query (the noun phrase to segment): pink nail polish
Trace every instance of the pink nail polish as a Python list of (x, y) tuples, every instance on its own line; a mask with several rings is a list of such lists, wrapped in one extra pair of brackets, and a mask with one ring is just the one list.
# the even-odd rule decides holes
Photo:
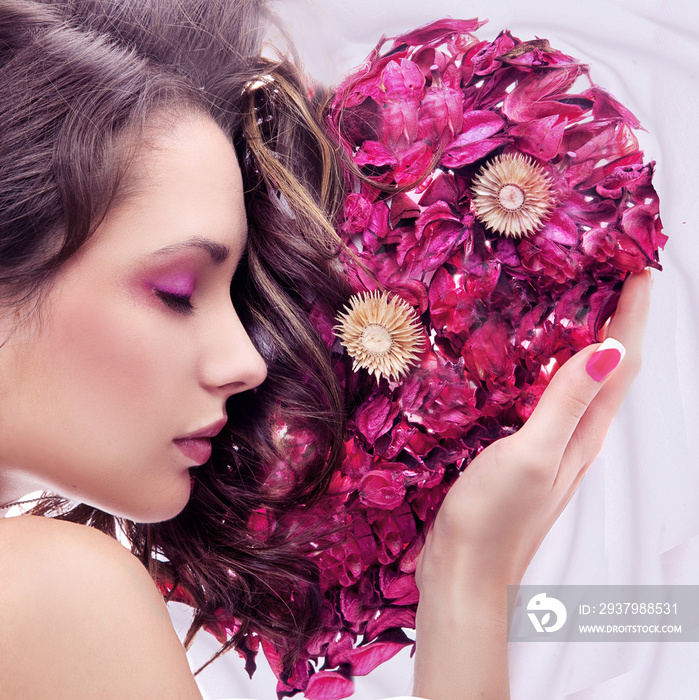
[(614, 370), (620, 363), (627, 351), (621, 342), (613, 338), (607, 338), (594, 353), (587, 362), (586, 369), (588, 373), (595, 381), (600, 382)]

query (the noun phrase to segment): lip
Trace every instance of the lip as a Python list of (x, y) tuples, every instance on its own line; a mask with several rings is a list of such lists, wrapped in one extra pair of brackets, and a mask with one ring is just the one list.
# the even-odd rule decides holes
[(210, 459), (212, 451), (211, 438), (217, 435), (226, 424), (227, 419), (223, 418), (204, 428), (172, 440), (175, 444), (184, 455), (198, 465), (202, 465)]
[(197, 465), (201, 465), (208, 461), (211, 456), (212, 450), (211, 442), (209, 438), (191, 438), (187, 439), (176, 439), (173, 441), (179, 449), (186, 457)]
[(186, 440), (202, 438), (211, 438), (216, 436), (223, 428), (227, 422), (227, 418), (224, 417), (206, 427), (201, 429), (176, 438), (174, 440)]

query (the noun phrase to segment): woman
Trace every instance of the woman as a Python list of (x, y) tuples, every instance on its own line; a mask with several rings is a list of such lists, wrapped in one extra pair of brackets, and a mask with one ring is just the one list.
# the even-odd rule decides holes
[[(245, 533), (248, 518), (258, 508), (282, 508), (322, 493), (341, 449), (343, 404), (335, 375), (307, 318), (311, 307), (332, 317), (347, 294), (333, 263), (336, 247), (329, 224), (341, 191), (335, 162), (311, 112), (323, 95), (306, 105), (301, 82), (287, 63), (274, 68), (259, 58), (266, 11), (256, 3), (1, 2), (3, 127), (0, 178), (3, 311), (0, 416), (0, 504), (44, 487), (82, 503), (71, 509), (59, 501), (43, 502), (36, 514), (59, 512), (69, 522), (23, 516), (0, 522), (1, 697), (198, 697), (198, 691), (157, 590), (139, 562), (112, 539), (73, 523), (87, 523), (113, 535), (117, 516), (137, 555), (160, 582), (169, 579), (189, 593), (197, 613), (193, 630), (214, 619), (219, 606), (228, 606), (240, 621), (232, 645), (253, 627), (277, 641), (289, 664), (312, 626), (317, 603), (312, 569), (298, 555), (304, 545), (282, 532), (262, 547)], [(416, 694), (437, 699), (507, 693), (504, 586), (518, 582), (529, 560), (591, 463), (638, 366), (649, 293), (648, 273), (630, 277), (607, 333), (626, 347), (625, 360), (611, 376), (584, 370), (598, 345), (579, 352), (557, 373), (525, 428), (481, 453), (447, 497), (420, 559)], [(292, 485), (274, 482), (275, 428), (270, 416), (310, 427), (316, 437), (319, 456)], [(448, 664), (459, 672), (443, 676), (444, 655), (457, 648), (475, 664)]]

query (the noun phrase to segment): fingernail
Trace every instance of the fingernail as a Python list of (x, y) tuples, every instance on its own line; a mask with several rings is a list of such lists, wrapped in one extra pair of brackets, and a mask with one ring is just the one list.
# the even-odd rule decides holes
[(595, 381), (600, 382), (614, 370), (620, 363), (627, 351), (621, 342), (611, 337), (606, 339), (589, 359), (586, 366), (586, 371)]

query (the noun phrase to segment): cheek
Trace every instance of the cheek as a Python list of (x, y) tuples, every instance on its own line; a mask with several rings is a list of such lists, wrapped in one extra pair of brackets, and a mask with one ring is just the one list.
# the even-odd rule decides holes
[(52, 332), (46, 357), (52, 382), (58, 383), (58, 390), (64, 392), (64, 399), (92, 430), (107, 435), (111, 432), (128, 430), (132, 440), (137, 443), (139, 434), (146, 428), (156, 432), (178, 428), (165, 424), (176, 402), (181, 403), (184, 397), (179, 396), (187, 371), (189, 352), (187, 335), (175, 332), (163, 319), (146, 308), (116, 299), (116, 303), (106, 295), (87, 300), (67, 300), (53, 317)]
[(138, 305), (112, 303), (104, 296), (91, 299), (61, 299), (38, 338), (24, 369), (23, 430), (32, 430), (23, 436), (28, 463), (40, 475), (56, 486), (58, 491), (106, 510), (144, 521), (171, 518), (184, 506), (189, 496), (189, 474), (181, 468), (173, 468), (171, 439), (186, 426), (180, 418), (187, 401), (185, 378), (188, 359), (187, 336), (174, 325)]
[(157, 345), (139, 322), (138, 314), (125, 309), (114, 310), (99, 304), (89, 303), (76, 308), (68, 308), (56, 322), (56, 353), (70, 370), (75, 385), (114, 400), (135, 398), (134, 394), (152, 393), (158, 383)]

